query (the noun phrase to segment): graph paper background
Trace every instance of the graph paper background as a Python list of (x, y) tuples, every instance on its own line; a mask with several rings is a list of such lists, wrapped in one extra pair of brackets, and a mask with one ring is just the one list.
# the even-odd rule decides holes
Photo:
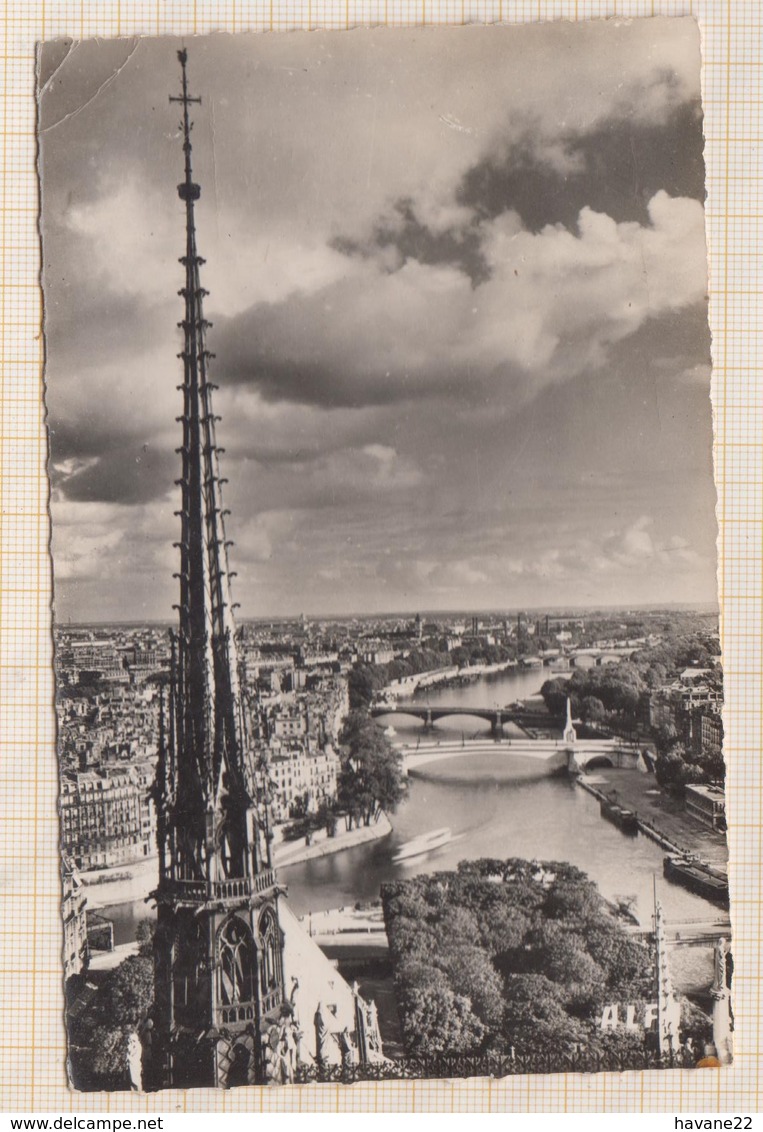
[[(762, 469), (763, 457), (761, 266), (763, 203), (760, 168), (762, 11), (758, 0), (434, 0), (328, 1), (127, 0), (97, 3), (92, 0), (2, 0), (0, 143), (4, 176), (0, 190), (3, 349), (0, 365), (0, 770), (0, 873), (3, 901), (0, 922), (0, 1110), (10, 1112), (387, 1110), (494, 1111), (759, 1111), (761, 1095), (761, 746)], [(710, 249), (717, 477), (721, 539), (719, 579), (728, 698), (726, 718), (735, 960), (736, 1060), (728, 1069), (524, 1078), (494, 1081), (388, 1083), (259, 1090), (169, 1092), (158, 1095), (72, 1093), (67, 1087), (62, 1009), (56, 795), (45, 433), (42, 400), (42, 346), (35, 159), (34, 44), (44, 38), (305, 28), (429, 24), (695, 14), (703, 32), (708, 241)]]

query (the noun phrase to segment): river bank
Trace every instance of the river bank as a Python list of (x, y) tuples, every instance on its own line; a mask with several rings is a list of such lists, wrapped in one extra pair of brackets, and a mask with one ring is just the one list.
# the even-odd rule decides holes
[[(131, 864), (108, 870), (96, 871), (82, 874), (89, 909), (93, 911), (117, 905), (137, 902), (145, 899), (158, 883), (158, 858), (153, 856)], [(384, 838), (392, 832), (392, 826), (386, 814), (382, 813), (377, 821), (370, 825), (343, 832), (330, 839), (325, 830), (316, 831), (309, 846), (303, 840), (292, 842), (280, 842), (273, 848), (273, 865), (286, 867), (330, 855)]]
[(515, 659), (491, 664), (478, 664), (459, 668), (456, 672), (449, 670), (428, 679), (420, 681), (415, 691), (424, 690), (435, 686), (439, 689), (460, 688), (474, 683), (482, 678), (496, 676), (516, 669), (518, 663)]
[(364, 826), (338, 834), (332, 838), (328, 836), (325, 830), (316, 831), (309, 846), (302, 842), (282, 842), (276, 846), (273, 852), (274, 867), (287, 866), (326, 856), (384, 838), (392, 832), (392, 826), (386, 814), (382, 812), (378, 820), (369, 826)]
[(331, 949), (334, 954), (352, 953), (356, 957), (384, 957), (388, 952), (388, 943), (381, 902), (377, 901), (326, 910), (316, 913), (310, 912), (300, 917), (300, 921), (306, 931), (322, 949)]
[(154, 855), (128, 865), (123, 865), (116, 868), (82, 873), (81, 877), (87, 898), (88, 910), (95, 911), (118, 904), (137, 902), (145, 899), (158, 883), (158, 857)]
[(514, 672), (518, 666), (517, 660), (508, 660), (490, 664), (479, 664), (462, 667), (451, 666), (409, 675), (393, 680), (378, 693), (379, 700), (399, 698), (414, 694), (418, 691), (432, 689), (443, 690), (475, 683), (482, 678)]
[(614, 792), (616, 803), (637, 813), (640, 831), (667, 851), (695, 855), (707, 864), (726, 870), (728, 861), (728, 851), (725, 835), (706, 826), (686, 812), (682, 801), (673, 797), (659, 788), (653, 776), (636, 770), (620, 769), (599, 769), (591, 782), (584, 775), (577, 781), (591, 794), (611, 800)]

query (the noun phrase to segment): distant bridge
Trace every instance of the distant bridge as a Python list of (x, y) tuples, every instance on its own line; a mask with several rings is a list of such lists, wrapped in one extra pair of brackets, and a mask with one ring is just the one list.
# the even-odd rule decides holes
[(482, 719), (490, 723), (493, 733), (500, 734), (504, 724), (513, 723), (528, 735), (538, 728), (547, 728), (551, 725), (557, 724), (561, 729), (562, 723), (544, 712), (509, 708), (487, 708), (468, 706), (455, 706), (449, 705), (431, 706), (424, 704), (407, 703), (392, 705), (377, 705), (370, 709), (371, 716), (377, 718), (389, 715), (396, 717), (404, 715), (423, 721), (426, 730), (433, 728), (436, 722), (442, 719), (455, 716), (464, 716)]
[(529, 667), (539, 667), (539, 662), (554, 673), (570, 671), (577, 668), (588, 669), (595, 667), (603, 667), (631, 659), (638, 650), (630, 647), (615, 647), (604, 649), (597, 649), (589, 647), (583, 647), (550, 652), (536, 658), (534, 663)]
[[(665, 925), (665, 944), (669, 947), (702, 947), (715, 946), (721, 939), (730, 940), (732, 935), (730, 918), (726, 917), (717, 917), (711, 920), (692, 920), (681, 923), (668, 921)], [(639, 937), (645, 942), (654, 942), (654, 929), (641, 925), (627, 925), (624, 930), (630, 935)]]
[(630, 659), (639, 650), (631, 647), (612, 647), (604, 649), (584, 648), (570, 650), (566, 655), (570, 662), (571, 667), (600, 667)]

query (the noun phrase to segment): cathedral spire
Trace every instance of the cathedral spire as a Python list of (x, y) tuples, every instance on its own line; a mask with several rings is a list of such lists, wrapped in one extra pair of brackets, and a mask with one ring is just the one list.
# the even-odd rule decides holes
[(263, 1029), (283, 1005), (283, 943), (279, 923), (279, 888), (271, 866), (265, 769), (254, 765), (239, 674), (223, 501), (213, 397), (206, 337), (210, 324), (206, 319), (200, 273), (204, 261), (198, 253), (194, 210), (202, 191), (193, 176), (190, 108), (202, 100), (189, 94), (186, 50), (179, 51), (183, 93), (170, 99), (182, 106), (184, 177), (176, 189), (185, 209), (184, 285), (179, 292), (184, 304), (181, 359), (183, 366), (180, 462), (180, 519), (178, 624), (172, 636), (170, 688), (161, 698), (161, 720), (155, 788), (160, 877), (155, 896), (158, 907), (155, 941), (155, 1018), (160, 1059), (159, 1085), (257, 1083), (267, 1078), (261, 1039)]
[[(178, 52), (182, 74), (182, 94), (170, 100), (181, 104), (185, 178), (176, 189), (185, 206), (186, 247), (180, 261), (185, 269), (185, 282), (179, 293), (184, 301), (184, 317), (178, 325), (183, 333), (182, 415), (181, 478), (179, 601), (174, 690), (174, 742), (186, 765), (178, 768), (178, 800), (188, 825), (177, 845), (177, 865), (185, 878), (210, 879), (209, 868), (215, 864), (208, 840), (209, 815), (223, 807), (245, 809), (253, 804), (257, 790), (249, 760), (247, 729), (239, 678), (228, 556), (222, 489), (225, 482), (220, 473), (213, 395), (215, 387), (209, 380), (209, 363), (213, 356), (205, 343), (210, 324), (204, 316), (204, 299), (208, 293), (201, 285), (201, 268), (205, 262), (198, 252), (194, 209), (202, 190), (193, 177), (190, 107), (202, 100), (189, 94), (186, 50)], [(243, 850), (241, 834), (231, 828), (233, 843), (226, 848), (239, 859)], [(227, 860), (222, 863), (243, 876), (249, 871), (241, 860)], [(267, 856), (267, 838), (260, 849)]]

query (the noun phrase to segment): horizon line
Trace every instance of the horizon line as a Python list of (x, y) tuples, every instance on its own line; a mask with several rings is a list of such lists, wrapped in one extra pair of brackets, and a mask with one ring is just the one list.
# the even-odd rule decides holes
[[(298, 613), (275, 613), (267, 615), (248, 615), (237, 618), (238, 624), (298, 621), (303, 618), (308, 621), (385, 620), (414, 618), (417, 614), (431, 618), (453, 618), (491, 615), (515, 617), (524, 614), (547, 614), (557, 616), (568, 614), (620, 612), (693, 612), (720, 616), (720, 606), (709, 602), (666, 602), (619, 604), (498, 607), (448, 609), (388, 610), (383, 612), (349, 611), (342, 613), (326, 613), (302, 611)], [(53, 628), (81, 627), (97, 625), (163, 625), (172, 626), (175, 622), (175, 618), (121, 618), (82, 620), (69, 619), (64, 621), (58, 619), (53, 613)]]

